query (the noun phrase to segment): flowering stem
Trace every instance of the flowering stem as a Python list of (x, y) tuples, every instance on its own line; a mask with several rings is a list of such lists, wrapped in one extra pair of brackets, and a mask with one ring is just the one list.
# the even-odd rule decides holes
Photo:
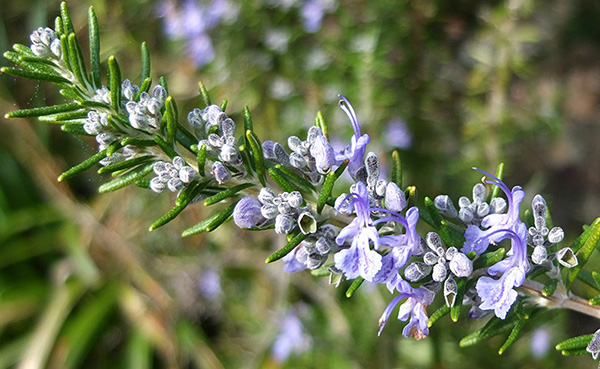
[(563, 308), (576, 311), (595, 318), (600, 319), (600, 305), (590, 305), (588, 301), (565, 290), (564, 286), (560, 285), (552, 296), (545, 296), (542, 294), (543, 284), (536, 281), (527, 280), (518, 288), (523, 291), (536, 297), (536, 302), (540, 305), (549, 308)]

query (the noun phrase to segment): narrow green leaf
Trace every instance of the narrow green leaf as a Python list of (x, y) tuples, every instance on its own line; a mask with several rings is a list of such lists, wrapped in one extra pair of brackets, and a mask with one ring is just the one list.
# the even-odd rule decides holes
[(588, 334), (570, 338), (559, 343), (555, 347), (556, 350), (560, 351), (564, 350), (568, 350), (585, 349), (589, 344), (593, 338), (593, 334)]
[(136, 186), (146, 189), (150, 189), (150, 185), (151, 179), (149, 178), (143, 178), (145, 179), (140, 179), (135, 181)]
[(214, 230), (231, 217), (237, 201), (235, 201), (230, 205), (222, 211), (199, 223), (194, 226), (187, 229), (182, 233), (182, 236), (185, 237), (205, 232), (210, 232)]
[(147, 163), (149, 164), (144, 164), (109, 182), (102, 184), (99, 188), (99, 193), (105, 193), (117, 190), (123, 188), (139, 179), (140, 179), (152, 172), (154, 163)]
[(34, 117), (42, 116), (64, 112), (73, 111), (81, 109), (80, 105), (76, 103), (68, 103), (70, 104), (65, 104), (35, 108), (30, 109), (26, 109), (10, 112), (5, 115), (5, 118), (11, 118)]
[(152, 84), (152, 80), (149, 76), (142, 81), (140, 88), (137, 94), (134, 99), (136, 100), (134, 101), (139, 101), (140, 97), (143, 92), (148, 92)]
[[(593, 288), (599, 289), (600, 287), (600, 273), (596, 272), (597, 271), (593, 271), (592, 270), (591, 275), (596, 285), (597, 286)], [(580, 273), (581, 275), (581, 272)]]
[[(504, 163), (500, 163), (497, 168), (496, 175), (496, 177), (500, 179), (501, 180), (503, 179), (504, 169)], [(492, 199), (498, 196), (500, 189), (498, 186), (493, 186), (488, 203)]]
[(86, 96), (85, 98), (82, 93), (78, 89), (74, 88), (64, 88), (59, 90), (59, 93), (66, 98), (69, 99), (79, 102), (86, 100)]
[(465, 241), (464, 233), (465, 229), (445, 219), (443, 219), (441, 223), (441, 229), (448, 234), (448, 237), (450, 237), (454, 243), (453, 246), (457, 246), (463, 245)]
[(331, 195), (335, 182), (343, 172), (349, 163), (347, 158), (340, 166), (336, 171), (332, 171), (328, 173), (322, 186), (317, 201), (317, 212), (320, 214), (328, 200)]
[(589, 355), (589, 352), (585, 349), (577, 349), (573, 350), (562, 350), (561, 353), (564, 356), (572, 357), (573, 356), (578, 356)]
[(275, 167), (283, 173), (288, 179), (291, 184), (302, 192), (307, 193), (314, 192), (315, 190), (314, 185), (300, 175), (292, 169), (286, 166), (280, 164), (276, 164)]
[(85, 63), (81, 49), (76, 36), (73, 32), (68, 37), (69, 52), (71, 60), (72, 71), (75, 76), (80, 83), (85, 86), (88, 84), (87, 77), (87, 73)]
[(228, 189), (208, 198), (204, 202), (204, 206), (209, 206), (217, 203), (228, 198), (235, 196), (239, 192), (249, 187), (255, 186), (254, 184), (244, 183)]
[(364, 280), (363, 278), (359, 276), (359, 277), (356, 278), (347, 290), (345, 295), (346, 295), (347, 298), (351, 298), (355, 291), (363, 284)]
[(106, 149), (97, 153), (91, 157), (87, 159), (81, 163), (73, 167), (61, 174), (58, 178), (59, 182), (72, 177), (81, 173), (90, 168), (99, 162), (106, 157)]
[(143, 84), (150, 78), (151, 64), (150, 54), (146, 42), (142, 42), (141, 47), (142, 67), (140, 81), (141, 85), (145, 85)]
[[(253, 159), (248, 151), (248, 147), (244, 144), (243, 144), (238, 147), (242, 161), (243, 164), (247, 173), (251, 175), (256, 172), (253, 166), (254, 162)], [(244, 135), (244, 140), (246, 140), (245, 136)]]
[(223, 100), (220, 106), (221, 111), (225, 112), (226, 108), (228, 104), (228, 100)]
[(328, 127), (323, 115), (319, 110), (315, 119), (315, 125), (320, 128), (324, 136), (327, 140), (329, 140), (328, 131)]
[(317, 269), (311, 270), (311, 275), (317, 277), (322, 277), (329, 276), (331, 273), (330, 268), (336, 264), (332, 263), (329, 263), (324, 265)]
[(157, 143), (160, 148), (168, 157), (172, 159), (178, 155), (177, 153), (172, 146), (163, 140), (160, 136), (156, 135), (154, 137), (154, 141)]
[(70, 47), (69, 49), (68, 35), (71, 33), (66, 33), (60, 36), (61, 49), (63, 54), (62, 61), (66, 64), (67, 68), (67, 69), (72, 70), (73, 68), (71, 64)]
[(599, 286), (594, 278), (592, 273), (596, 273), (594, 272), (591, 273), (584, 269), (583, 269), (577, 274), (577, 279), (581, 281), (597, 291), (600, 291), (600, 286)]
[[(175, 140), (179, 143), (189, 151), (193, 153), (195, 152), (190, 148), (194, 145), (197, 145), (198, 139), (190, 132), (178, 121), (176, 119), (176, 131)], [(176, 107), (178, 106), (174, 105), (176, 109)], [(177, 112), (177, 108), (175, 111)]]
[(455, 299), (454, 306), (451, 307), (451, 318), (453, 322), (457, 322), (459, 320), (460, 314), (462, 307), (462, 303), (464, 295), (468, 289), (467, 282), (465, 278), (457, 278), (456, 283), (457, 281), (457, 293)]
[(86, 120), (88, 112), (85, 110), (80, 110), (82, 111), (77, 111), (64, 113), (60, 113), (53, 115), (46, 116), (42, 116), (38, 117), (39, 120), (44, 122), (63, 123), (60, 121), (67, 121), (81, 119)]
[(58, 15), (55, 19), (55, 26), (54, 30), (58, 37), (62, 36), (63, 33), (64, 35), (64, 26), (62, 20), (63, 19), (59, 16)]
[(68, 80), (62, 77), (45, 73), (35, 72), (13, 67), (4, 67), (0, 69), (0, 73), (4, 73), (18, 77), (30, 79), (40, 81), (45, 81), (50, 82), (61, 85), (64, 84), (71, 84)]
[(202, 144), (199, 149), (198, 151), (197, 158), (197, 163), (198, 169), (200, 176), (205, 176), (205, 172), (206, 156), (207, 148), (206, 144)]
[(253, 131), (253, 123), (250, 112), (249, 108), (246, 104), (243, 109), (244, 119), (244, 131), (246, 132), (250, 130), (251, 131)]
[(174, 103), (172, 96), (168, 96), (165, 102), (165, 106), (166, 108), (165, 112), (165, 116), (167, 136), (167, 144), (173, 145), (175, 141), (177, 114), (175, 109), (173, 105)]
[(402, 166), (399, 152), (395, 149), (392, 153), (392, 174), (391, 179), (399, 188), (403, 188), (402, 185)]
[(427, 327), (432, 327), (435, 323), (436, 322), (443, 317), (449, 314), (451, 310), (451, 308), (444, 304), (433, 313), (430, 317), (427, 323)]
[(266, 258), (265, 263), (270, 263), (278, 260), (284, 257), (288, 254), (306, 238), (309, 235), (307, 234), (300, 233), (297, 235), (289, 242), (282, 248), (270, 255)]
[(556, 290), (558, 282), (559, 282), (558, 279), (549, 279), (544, 285), (543, 289), (542, 290), (542, 295), (546, 297), (549, 297), (553, 295)]
[[(428, 212), (433, 222), (433, 227), (438, 231), (439, 231), (443, 218), (439, 211), (435, 206), (434, 202), (428, 197), (424, 197), (424, 203), (426, 211)], [(443, 240), (446, 244), (450, 240), (443, 239)], [(439, 235), (442, 236), (442, 234)]]
[(192, 202), (212, 181), (212, 179), (210, 179), (200, 182), (196, 181), (191, 184), (182, 190), (178, 196), (175, 202), (176, 205), (188, 204)]
[(207, 90), (205, 86), (201, 80), (199, 83), (199, 91), (201, 95), (204, 104), (207, 108), (210, 104), (211, 106), (211, 101)]
[(458, 344), (462, 347), (468, 347), (477, 344), (497, 335), (507, 332), (513, 329), (515, 325), (517, 325), (519, 321), (516, 314), (507, 316), (505, 320), (500, 319), (494, 316), (486, 324), (483, 328), (472, 333), (463, 338)]
[(92, 135), (85, 131), (84, 127), (84, 123), (75, 122), (73, 123), (65, 123), (61, 125), (61, 130), (64, 132), (77, 135), (92, 136)]
[(498, 351), (498, 354), (501, 355), (516, 341), (519, 336), (520, 333), (526, 322), (527, 321), (521, 320), (517, 322), (517, 323), (513, 328), (507, 339)]
[(167, 94), (169, 94), (169, 90), (167, 82), (165, 77), (164, 76), (160, 76), (159, 79), (159, 84), (166, 90)]
[(119, 170), (128, 169), (137, 166), (155, 158), (153, 155), (145, 155), (143, 156), (135, 157), (131, 159), (101, 167), (97, 172), (101, 174), (104, 173), (108, 173)]
[(110, 73), (109, 85), (111, 102), (113, 109), (117, 112), (121, 112), (121, 88), (122, 80), (120, 68), (118, 63), (114, 55), (111, 55), (108, 60), (109, 71)]
[(36, 56), (32, 51), (29, 46), (24, 45), (22, 44), (16, 43), (14, 44), (13, 45), (13, 50), (19, 54), (25, 56), (36, 57)]
[(505, 248), (500, 248), (497, 250), (492, 252), (488, 252), (480, 255), (473, 263), (473, 270), (490, 267), (500, 261), (504, 256), (506, 252)]
[[(258, 178), (263, 187), (266, 186), (266, 179), (264, 159), (262, 147), (261, 143), (257, 135), (251, 130), (247, 130), (245, 135), (250, 145), (251, 150)], [(269, 174), (271, 174), (271, 170), (269, 170)]]
[(125, 351), (125, 355), (126, 359), (124, 363), (123, 367), (127, 368), (146, 369), (152, 369), (153, 356), (154, 352), (150, 336), (145, 332), (143, 327), (135, 326), (133, 329), (127, 340)]
[[(578, 263), (577, 265), (569, 270), (567, 277), (567, 288), (570, 288), (571, 284), (576, 278), (581, 269), (585, 266), (592, 253), (598, 246), (600, 239), (600, 218), (596, 218), (596, 219), (588, 229), (584, 233), (582, 236), (586, 234), (585, 238), (585, 242), (579, 247), (575, 255), (576, 255)], [(571, 249), (575, 252), (572, 246)]]
[(89, 35), (89, 41), (90, 65), (91, 69), (90, 74), (90, 79), (92, 84), (95, 89), (99, 89), (102, 85), (101, 80), (100, 46), (100, 35), (97, 17), (94, 7), (90, 6), (88, 13)]
[(155, 141), (153, 140), (142, 139), (140, 138), (127, 137), (121, 140), (121, 146), (125, 146), (129, 145), (139, 147), (150, 147), (155, 146), (157, 145)]
[(167, 213), (152, 223), (150, 227), (149, 226), (149, 231), (152, 231), (168, 223), (179, 215), (192, 201), (207, 185), (210, 182), (206, 181), (204, 182), (196, 182), (187, 187), (182, 190), (177, 199), (175, 206)]
[[(21, 62), (25, 62), (27, 64), (32, 65), (35, 67), (36, 64), (41, 64), (46, 67), (48, 67), (49, 72), (50, 70), (54, 71), (56, 64), (50, 60), (43, 58), (35, 56), (25, 56), (14, 53), (17, 57), (17, 60)], [(6, 55), (10, 52), (7, 52), (4, 54), (6, 58)], [(12, 60), (8, 58), (7, 56), (7, 59)]]
[(75, 33), (74, 27), (68, 10), (66, 2), (62, 1), (60, 5), (60, 10), (62, 21), (62, 22), (64, 29), (64, 33), (68, 34)]
[(279, 170), (273, 167), (269, 168), (268, 169), (268, 173), (271, 179), (285, 192), (292, 192), (296, 190), (293, 186), (283, 175)]

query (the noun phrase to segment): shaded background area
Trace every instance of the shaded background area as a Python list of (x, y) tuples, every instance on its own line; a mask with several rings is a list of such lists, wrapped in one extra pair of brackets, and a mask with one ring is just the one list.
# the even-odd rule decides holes
[[(80, 39), (85, 44), (88, 5), (94, 5), (100, 22), (103, 60), (116, 54), (124, 76), (138, 83), (141, 41), (146, 41), (151, 51), (154, 80), (164, 74), (182, 113), (199, 105), (197, 80), (203, 80), (215, 102), (229, 99), (228, 114), (240, 123), (242, 106), (249, 105), (258, 135), (283, 142), (289, 135), (303, 136), (320, 109), (332, 128), (333, 141), (341, 148), (351, 135), (351, 128), (337, 104), (338, 92), (354, 103), (363, 131), (372, 137), (370, 149), (389, 162), (391, 150), (399, 148), (403, 160), (405, 184), (416, 184), (420, 197), (447, 193), (454, 199), (468, 194), (480, 176), (469, 168), (475, 166), (491, 171), (504, 161), (508, 186), (523, 185), (530, 202), (536, 192), (544, 194), (556, 225), (564, 227), (569, 242), (600, 213), (600, 3), (592, 0), (556, 1), (346, 1), (325, 0), (183, 1), (106, 0), (68, 4)], [(457, 342), (483, 322), (438, 322), (427, 339), (418, 342), (401, 336), (404, 322), (390, 321), (381, 336), (377, 337), (377, 320), (391, 297), (386, 290), (366, 285), (351, 299), (344, 298), (345, 284), (336, 289), (306, 273), (287, 275), (279, 264), (264, 265), (264, 258), (285, 241), (272, 235), (223, 228), (214, 233), (182, 239), (179, 232), (203, 219), (202, 207), (190, 207), (172, 224), (153, 232), (146, 231), (150, 223), (170, 209), (174, 199), (132, 187), (99, 197), (96, 187), (107, 179), (91, 171), (65, 183), (57, 183), (58, 174), (96, 152), (94, 139), (71, 137), (52, 126), (28, 120), (0, 121), (0, 367), (115, 368), (279, 368), (331, 367), (340, 368), (480, 368), (560, 368), (595, 367), (590, 358), (564, 358), (552, 349), (555, 343), (571, 335), (595, 332), (598, 322), (579, 315), (554, 310), (538, 318), (542, 330), (532, 329), (501, 358), (496, 355), (502, 336), (474, 347), (459, 348)], [(24, 0), (5, 4), (0, 17), (0, 50), (9, 50), (14, 42), (29, 44), (28, 35), (39, 26), (52, 25), (59, 8), (59, 2)], [(0, 112), (63, 102), (61, 96), (50, 86), (4, 76), (0, 80)], [(286, 350), (296, 348), (289, 358)]]

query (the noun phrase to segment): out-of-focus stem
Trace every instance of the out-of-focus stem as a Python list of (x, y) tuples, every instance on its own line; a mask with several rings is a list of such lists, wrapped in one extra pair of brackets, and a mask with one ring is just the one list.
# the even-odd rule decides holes
[(536, 301), (539, 305), (550, 308), (563, 308), (579, 312), (586, 315), (600, 319), (600, 305), (590, 305), (588, 301), (565, 290), (564, 286), (560, 285), (552, 296), (543, 296), (542, 291), (544, 285), (536, 281), (526, 280), (519, 288), (523, 291), (536, 297)]

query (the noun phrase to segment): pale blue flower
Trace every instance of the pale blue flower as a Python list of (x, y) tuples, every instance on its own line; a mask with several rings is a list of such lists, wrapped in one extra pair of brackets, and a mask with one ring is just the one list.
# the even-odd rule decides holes
[[(508, 209), (506, 213), (488, 215), (481, 221), (481, 226), (488, 229), (484, 231), (475, 225), (469, 225), (465, 233), (465, 243), (461, 251), (466, 254), (472, 250), (479, 254), (483, 253), (487, 248), (491, 242), (499, 242), (503, 235), (495, 232), (503, 229), (516, 231), (521, 223), (519, 219), (519, 207), (523, 199), (525, 194), (520, 186), (513, 187), (512, 191), (499, 179), (491, 174), (476, 168), (474, 169), (492, 178), (492, 180), (486, 179), (484, 182), (498, 186), (506, 195), (508, 203)], [(493, 233), (494, 237), (487, 237)]]
[(290, 308), (290, 309), (282, 320), (280, 326), (280, 331), (273, 344), (271, 352), (273, 360), (279, 363), (283, 363), (289, 358), (292, 353), (301, 353), (307, 351), (311, 345), (311, 341), (309, 336), (304, 331), (302, 323), (298, 316), (295, 308)]
[(284, 263), (284, 270), (289, 273), (293, 273), (307, 269), (306, 265), (298, 261), (296, 257), (297, 252), (298, 248), (295, 248), (292, 252), (288, 253), (282, 260)]
[[(349, 200), (349, 209), (352, 209), (356, 216), (347, 226), (342, 229), (336, 238), (336, 243), (341, 246), (348, 237), (352, 237), (352, 243), (350, 249), (344, 249), (335, 254), (334, 259), (336, 268), (343, 272), (349, 280), (360, 276), (371, 282), (382, 266), (382, 258), (380, 254), (370, 248), (371, 243), (376, 251), (379, 247), (379, 235), (377, 230), (373, 224), (370, 214), (370, 207), (368, 191), (365, 185), (361, 181), (353, 186), (353, 191), (345, 197)], [(338, 210), (346, 205), (344, 200), (338, 207)]]
[(416, 288), (412, 288), (408, 282), (400, 279), (398, 283), (397, 288), (401, 293), (390, 302), (384, 311), (379, 321), (379, 330), (378, 334), (380, 334), (385, 326), (393, 310), (400, 301), (406, 298), (406, 301), (400, 306), (398, 319), (404, 321), (410, 319), (409, 323), (403, 328), (403, 335), (406, 337), (413, 337), (418, 340), (426, 337), (429, 333), (427, 323), (429, 319), (427, 314), (426, 307), (433, 301), (434, 295), (431, 291), (423, 287)]
[(351, 139), (351, 144), (345, 148), (343, 152), (336, 154), (336, 161), (340, 163), (347, 159), (349, 159), (348, 170), (353, 179), (356, 175), (356, 174), (364, 165), (364, 158), (366, 146), (370, 141), (369, 135), (365, 134), (361, 136), (361, 132), (356, 114), (352, 106), (344, 96), (338, 95), (340, 98), (339, 105), (349, 118), (353, 126), (354, 134)]

